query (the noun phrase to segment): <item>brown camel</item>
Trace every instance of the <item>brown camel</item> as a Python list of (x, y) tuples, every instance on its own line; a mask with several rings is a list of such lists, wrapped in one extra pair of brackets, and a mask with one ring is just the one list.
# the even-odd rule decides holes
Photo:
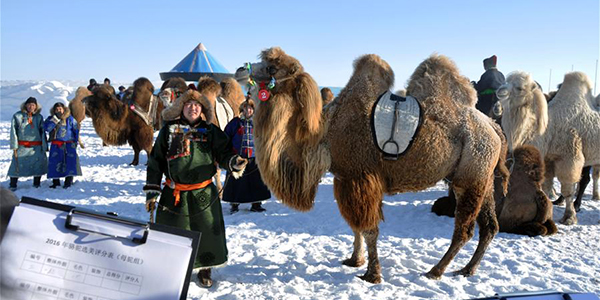
[[(86, 115), (86, 110), (85, 105), (82, 100), (92, 94), (87, 88), (82, 86), (77, 89), (75, 96), (72, 100), (69, 101), (68, 107), (71, 112), (71, 114), (77, 122), (78, 129), (81, 130), (81, 122), (85, 119)], [(81, 148), (85, 148), (81, 140), (78, 141)]]
[[(365, 55), (354, 61), (354, 72), (348, 83), (335, 100), (323, 109), (321, 96), (317, 84), (296, 59), (286, 54), (278, 46), (263, 51), (260, 56), (263, 61), (251, 65), (251, 76), (260, 86), (274, 78), (276, 82), (267, 101), (258, 101), (254, 122), (257, 165), (266, 184), (284, 204), (301, 211), (307, 211), (313, 207), (315, 195), (321, 177), (328, 169), (334, 176), (334, 192), (341, 214), (353, 230), (355, 237), (353, 254), (343, 264), (356, 267), (364, 263), (363, 236), (366, 242), (368, 253), (368, 268), (362, 279), (372, 283), (381, 283), (381, 271), (376, 244), (379, 233), (378, 224), (383, 218), (382, 201), (384, 194), (417, 191), (430, 187), (445, 178), (449, 179), (457, 197), (457, 213), (451, 245), (439, 263), (425, 275), (430, 278), (439, 279), (456, 254), (473, 235), (476, 220), (480, 227), (479, 244), (470, 262), (456, 274), (473, 275), (487, 247), (498, 230), (498, 224), (495, 216), (492, 189), (494, 169), (500, 158), (501, 139), (489, 122), (475, 109), (476, 93), (466, 78), (460, 75), (454, 63), (444, 56), (433, 55), (418, 66), (408, 83), (407, 94), (417, 98), (422, 108), (422, 124), (408, 149), (395, 160), (385, 160), (373, 141), (370, 129), (370, 113), (377, 97), (392, 87), (394, 75), (389, 65), (376, 55)], [(241, 80), (248, 69), (239, 68), (235, 77)], [(252, 96), (265, 95), (264, 91), (252, 88)]]
[[(148, 155), (152, 147), (154, 129), (161, 123), (160, 114), (163, 108), (163, 103), (153, 96), (154, 88), (152, 84), (148, 79), (142, 77), (134, 81), (133, 89), (133, 93), (125, 96), (125, 101), (118, 100), (110, 90), (103, 86), (93, 89), (93, 94), (85, 99), (87, 109), (90, 114), (96, 132), (107, 145), (123, 145), (127, 142), (133, 147), (134, 153), (134, 158), (130, 165), (138, 165), (139, 161), (139, 153), (144, 149)], [(149, 112), (151, 99), (158, 102), (156, 110), (152, 116), (148, 116), (154, 118), (154, 122), (149, 124), (139, 115), (133, 111), (133, 107), (143, 112)]]
[[(224, 131), (226, 124), (239, 114), (239, 106), (245, 99), (240, 86), (235, 79), (232, 78), (223, 80), (220, 84), (214, 79), (206, 76), (199, 78), (197, 86), (198, 91), (208, 99), (213, 108), (212, 115), (212, 123), (220, 128)], [(221, 180), (221, 169), (217, 167), (217, 172), (214, 177), (215, 182), (219, 193), (219, 197), (222, 198), (223, 190), (223, 186)]]
[[(516, 149), (510, 160), (506, 163), (508, 167), (512, 168), (507, 195), (502, 194), (502, 177), (496, 176), (494, 196), (496, 207), (496, 213), (499, 224), (499, 231), (532, 236), (556, 234), (557, 229), (552, 217), (553, 209), (550, 201), (542, 189), (544, 166), (541, 154), (534, 146), (524, 146)], [(431, 210), (438, 215), (454, 217), (456, 203), (455, 194), (451, 190), (448, 196), (437, 199)]]
[(231, 106), (233, 110), (234, 116), (235, 117), (239, 116), (239, 107), (241, 103), (245, 101), (245, 96), (240, 85), (234, 78), (229, 77), (224, 79), (220, 83), (221, 89), (221, 93), (220, 97), (226, 100)]

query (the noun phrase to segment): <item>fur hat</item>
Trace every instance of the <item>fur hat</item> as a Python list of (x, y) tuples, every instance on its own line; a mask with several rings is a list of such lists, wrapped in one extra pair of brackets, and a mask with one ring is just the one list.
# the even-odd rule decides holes
[(171, 106), (163, 110), (161, 114), (164, 121), (171, 121), (180, 118), (182, 113), (184, 104), (189, 101), (195, 101), (199, 102), (202, 106), (202, 114), (201, 116), (204, 121), (209, 124), (213, 122), (214, 109), (209, 100), (203, 95), (197, 91), (193, 90), (188, 90), (183, 94), (175, 100)]
[(63, 120), (70, 116), (70, 110), (64, 103), (60, 102), (57, 102), (50, 108), (49, 113), (50, 111), (50, 116), (53, 116), (55, 113), (57, 107), (62, 107), (64, 111), (61, 117)]
[(244, 101), (240, 104), (239, 109), (240, 114), (243, 114), (244, 110), (247, 107), (245, 106), (249, 106), (255, 109), (255, 104), (253, 100), (252, 99), (248, 99), (248, 101)]
[(493, 68), (495, 68), (497, 64), (497, 57), (496, 55), (492, 55), (492, 56), (483, 60), (484, 68), (486, 70)]
[(25, 105), (30, 104), (28, 103), (33, 103), (37, 105), (38, 103), (37, 104), (37, 99), (34, 97), (30, 97), (25, 101)]

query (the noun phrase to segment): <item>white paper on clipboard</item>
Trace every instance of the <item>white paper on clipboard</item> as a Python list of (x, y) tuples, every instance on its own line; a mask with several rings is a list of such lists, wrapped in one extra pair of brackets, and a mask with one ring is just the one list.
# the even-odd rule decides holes
[(182, 293), (186, 290), (194, 252), (194, 239), (157, 230), (149, 230), (144, 244), (135, 243), (132, 239), (141, 236), (143, 230), (138, 227), (100, 220), (92, 217), (80, 216), (73, 218), (72, 224), (94, 231), (102, 232), (106, 235), (70, 230), (64, 226), (69, 212), (22, 202), (14, 211), (0, 248), (2, 268), (1, 272), (3, 288), (13, 291), (10, 297), (17, 299), (64, 299), (107, 300), (134, 299), (178, 299), (186, 297)]

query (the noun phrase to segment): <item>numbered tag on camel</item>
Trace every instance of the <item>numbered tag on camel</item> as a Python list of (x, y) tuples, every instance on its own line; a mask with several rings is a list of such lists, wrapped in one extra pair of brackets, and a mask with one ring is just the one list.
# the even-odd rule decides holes
[(376, 144), (378, 149), (383, 152), (386, 159), (395, 160), (410, 147), (413, 138), (417, 133), (422, 121), (422, 116), (420, 104), (415, 98), (409, 95), (405, 98), (387, 91), (378, 98), (373, 107), (372, 114), (372, 129)]

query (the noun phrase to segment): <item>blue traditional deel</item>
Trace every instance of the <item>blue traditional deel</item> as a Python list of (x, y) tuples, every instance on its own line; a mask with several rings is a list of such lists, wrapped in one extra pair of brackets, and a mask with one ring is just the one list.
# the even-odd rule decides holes
[(76, 150), (79, 136), (79, 132), (76, 120), (71, 116), (57, 122), (50, 115), (44, 123), (44, 129), (48, 132), (51, 145), (48, 162), (48, 172), (47, 177), (53, 179), (70, 176), (78, 176), (82, 175), (78, 156)]
[(46, 155), (47, 142), (43, 127), (43, 117), (39, 112), (42, 110), (40, 105), (33, 115), (29, 118), (23, 102), (20, 111), (14, 114), (11, 122), (10, 141), (10, 149), (16, 149), (16, 157), (13, 156), (7, 175), (10, 177), (19, 177), (40, 176), (46, 174), (48, 169), (48, 163)]

